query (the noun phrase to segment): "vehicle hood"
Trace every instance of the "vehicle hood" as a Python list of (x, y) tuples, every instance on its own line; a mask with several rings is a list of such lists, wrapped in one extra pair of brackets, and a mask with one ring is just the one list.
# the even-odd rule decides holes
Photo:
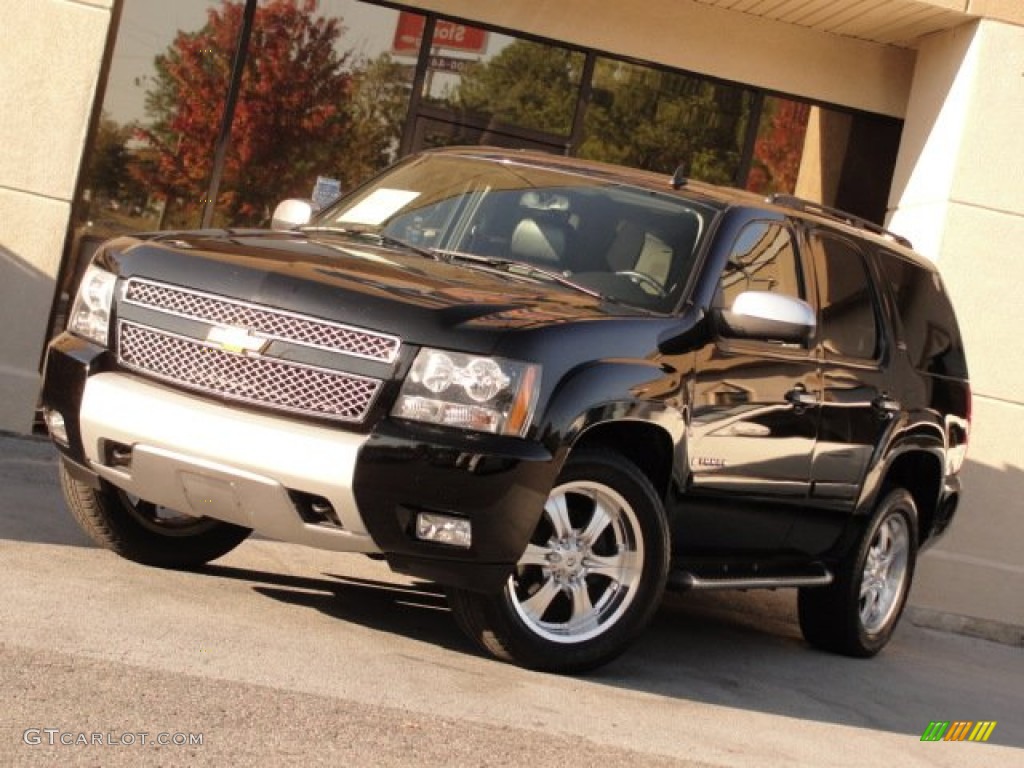
[(140, 277), (262, 305), (396, 334), (413, 343), (437, 343), (439, 337), (484, 351), (500, 332), (576, 321), (645, 316), (643, 312), (605, 301), (588, 293), (542, 279), (527, 278), (478, 265), (440, 260), (401, 248), (388, 248), (359, 238), (256, 230), (216, 230), (142, 235), (110, 241), (97, 258), (121, 277)]

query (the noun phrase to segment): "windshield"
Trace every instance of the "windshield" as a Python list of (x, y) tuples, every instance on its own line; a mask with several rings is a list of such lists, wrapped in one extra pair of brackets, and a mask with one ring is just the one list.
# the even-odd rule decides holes
[(669, 312), (677, 305), (694, 266), (697, 250), (715, 212), (697, 202), (601, 179), (483, 158), (425, 154), (397, 166), (357, 192), (341, 200), (318, 217), (314, 225), (361, 233), (372, 233), (457, 260), (461, 257), (473, 268), (498, 268), (512, 263), (537, 267), (531, 274), (560, 276), (564, 282), (616, 301), (656, 312)]

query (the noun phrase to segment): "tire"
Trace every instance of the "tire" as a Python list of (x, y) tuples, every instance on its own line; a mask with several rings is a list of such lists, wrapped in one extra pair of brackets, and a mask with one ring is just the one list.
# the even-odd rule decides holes
[(570, 674), (594, 669), (621, 654), (650, 621), (664, 594), (669, 562), (669, 533), (663, 506), (648, 478), (634, 465), (612, 452), (587, 450), (571, 456), (549, 496), (540, 521), (517, 567), (500, 594), (483, 594), (462, 590), (450, 590), (449, 602), (460, 627), (484, 649), (500, 659), (538, 670)]
[(142, 564), (164, 568), (185, 569), (197, 567), (222, 556), (236, 547), (248, 537), (252, 530), (205, 517), (199, 518), (183, 515), (132, 497), (101, 480), (101, 489), (96, 489), (75, 479), (61, 462), (59, 471), (62, 490), (69, 509), (80, 526), (95, 543), (125, 558)]
[(913, 497), (906, 489), (896, 488), (883, 497), (865, 528), (856, 549), (839, 567), (835, 581), (829, 587), (801, 588), (798, 594), (798, 616), (803, 635), (811, 645), (834, 653), (863, 658), (874, 656), (888, 643), (900, 619), (912, 584), (917, 552), (917, 511)]

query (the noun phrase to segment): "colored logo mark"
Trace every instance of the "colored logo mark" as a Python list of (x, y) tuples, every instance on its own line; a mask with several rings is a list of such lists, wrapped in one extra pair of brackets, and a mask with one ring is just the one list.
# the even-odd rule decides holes
[(987, 742), (997, 724), (997, 721), (931, 721), (921, 736), (921, 741), (966, 741)]

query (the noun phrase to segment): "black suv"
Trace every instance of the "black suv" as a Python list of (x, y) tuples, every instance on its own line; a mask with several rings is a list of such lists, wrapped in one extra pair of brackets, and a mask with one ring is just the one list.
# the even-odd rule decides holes
[(769, 199), (666, 176), (540, 154), (463, 147), (414, 155), (319, 213), (301, 200), (280, 205), (273, 230), (165, 232), (115, 239), (101, 247), (84, 277), (65, 332), (49, 346), (43, 390), (44, 416), (61, 454), (62, 487), (75, 518), (96, 541), (127, 558), (162, 567), (194, 567), (225, 554), (255, 531), (290, 542), (381, 557), (396, 571), (441, 583), (460, 625), (492, 654), (529, 667), (576, 673), (613, 659), (645, 627), (668, 588), (798, 588), (799, 625), (814, 646), (854, 656), (872, 656), (889, 641), (907, 598), (918, 552), (947, 529), (958, 503), (971, 400), (961, 336), (938, 273), (902, 239), (853, 217), (790, 197)]

